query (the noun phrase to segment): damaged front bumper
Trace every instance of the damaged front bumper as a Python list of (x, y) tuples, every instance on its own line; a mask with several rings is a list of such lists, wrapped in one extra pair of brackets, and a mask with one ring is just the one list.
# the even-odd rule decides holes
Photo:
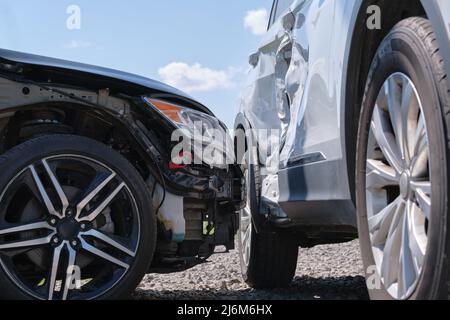
[(225, 246), (226, 250), (233, 249), (235, 235), (238, 228), (237, 212), (244, 204), (241, 169), (235, 165), (233, 144), (225, 126), (216, 118), (208, 114), (151, 97), (146, 97), (142, 100), (162, 118), (173, 129), (166, 153), (170, 152), (170, 159), (163, 160), (164, 179), (159, 181), (151, 176), (147, 182), (152, 189), (153, 204), (158, 210), (158, 219), (160, 224), (156, 257), (155, 262), (167, 263), (186, 262), (188, 258), (204, 259), (212, 254), (216, 246)]
[[(227, 250), (233, 248), (235, 236), (238, 226), (237, 212), (242, 206), (242, 172), (233, 160), (233, 145), (224, 125), (205, 107), (176, 90), (150, 80), (110, 70), (25, 54), (0, 50), (0, 87), (6, 94), (0, 98), (0, 147), (3, 152), (30, 138), (23, 128), (32, 124), (34, 133), (49, 134), (56, 132), (75, 134), (100, 141), (123, 155), (139, 172), (147, 183), (149, 199), (157, 210), (158, 230), (154, 267), (165, 267), (167, 263), (183, 263), (192, 260), (199, 261), (212, 254), (216, 246), (225, 246)], [(155, 101), (165, 103), (166, 109), (156, 106)]]

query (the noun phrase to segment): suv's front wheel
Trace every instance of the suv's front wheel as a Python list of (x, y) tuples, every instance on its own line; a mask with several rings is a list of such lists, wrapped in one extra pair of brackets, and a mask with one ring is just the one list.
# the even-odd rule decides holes
[(449, 145), (450, 101), (448, 82), (442, 57), (430, 22), (422, 18), (411, 18), (398, 23), (383, 42), (374, 59), (367, 84), (362, 110), (358, 139), (357, 172), (357, 208), (361, 247), (371, 297), (377, 299), (428, 299), (447, 298), (448, 262), (450, 240), (448, 196)]

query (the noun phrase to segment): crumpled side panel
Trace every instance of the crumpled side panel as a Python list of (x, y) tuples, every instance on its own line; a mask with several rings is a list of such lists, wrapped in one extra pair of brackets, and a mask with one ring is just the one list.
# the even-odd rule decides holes
[[(253, 69), (251, 69), (248, 78), (248, 83), (241, 96), (241, 105), (242, 111), (252, 124), (254, 131), (261, 129), (280, 129), (280, 120), (278, 114), (274, 110), (275, 101), (274, 86), (275, 77), (274, 73), (275, 59), (275, 55), (271, 53), (260, 53), (258, 65)], [(261, 143), (259, 147), (260, 155), (260, 162), (267, 163), (270, 155), (267, 149), (269, 144)], [(278, 139), (278, 135), (274, 138)]]
[[(254, 129), (263, 129), (276, 130), (267, 133), (267, 138), (258, 137), (260, 160), (263, 165), (263, 197), (275, 202), (278, 200), (278, 174), (280, 167), (286, 167), (294, 160), (306, 154), (325, 151), (325, 157), (335, 158), (340, 156), (336, 146), (340, 144), (340, 132), (337, 93), (338, 86), (335, 82), (337, 72), (342, 72), (342, 67), (332, 51), (339, 40), (334, 35), (336, 9), (342, 7), (339, 1), (296, 0), (289, 11), (269, 29), (269, 38), (260, 50), (258, 64), (250, 73), (249, 84), (243, 94), (242, 107), (244, 113), (252, 124)], [(326, 154), (326, 150), (330, 150), (330, 154)], [(276, 142), (279, 147), (273, 147)]]
[(296, 132), (297, 124), (301, 123), (304, 117), (306, 104), (304, 97), (305, 89), (309, 74), (310, 64), (309, 66), (310, 57), (308, 32), (305, 27), (306, 20), (306, 16), (309, 12), (312, 1), (308, 1), (298, 12), (293, 12), (295, 19), (295, 26), (289, 34), (292, 42), (291, 57), (289, 62), (289, 66), (284, 78), (285, 89), (290, 103), (288, 107), (291, 116), (289, 125), (286, 130), (286, 139), (283, 143), (282, 153), (280, 157), (280, 165), (283, 167), (287, 166), (289, 158), (296, 143)]
[[(262, 197), (266, 195), (275, 200), (278, 192), (278, 182), (277, 178), (280, 150), (280, 140), (281, 128), (287, 129), (290, 117), (290, 113), (286, 111), (285, 106), (278, 103), (278, 100), (284, 100), (279, 90), (274, 89), (276, 85), (280, 87), (280, 83), (284, 82), (280, 74), (275, 72), (277, 66), (280, 62), (275, 51), (266, 52), (265, 50), (259, 53), (259, 60), (257, 66), (249, 72), (248, 83), (242, 94), (241, 107), (243, 112), (252, 124), (254, 138), (258, 141), (259, 159), (263, 170), (262, 175), (263, 179), (266, 178), (262, 185)], [(281, 107), (276, 111), (277, 106)], [(285, 68), (287, 71), (287, 64)]]
[[(333, 44), (335, 40), (334, 33), (335, 11), (336, 1), (306, 1), (305, 5), (296, 13), (296, 26), (292, 32), (293, 44), (292, 57), (286, 77), (286, 85), (291, 104), (291, 122), (289, 126), (287, 135), (288, 139), (285, 144), (280, 156), (281, 166), (286, 166), (292, 161), (304, 155), (323, 151), (328, 148), (327, 143), (334, 144), (340, 135), (335, 85), (334, 62)], [(327, 158), (334, 157), (328, 153)]]
[[(251, 70), (246, 89), (243, 93), (241, 104), (242, 110), (251, 123), (254, 130), (265, 129), (269, 131), (257, 131), (256, 138), (259, 145), (260, 161), (263, 165), (262, 196), (273, 202), (278, 200), (278, 173), (280, 161), (280, 153), (288, 138), (288, 132), (292, 121), (296, 121), (298, 114), (298, 108), (291, 108), (292, 102), (299, 107), (308, 72), (308, 48), (304, 37), (300, 37), (300, 41), (296, 42), (295, 34), (297, 29), (301, 29), (305, 21), (304, 15), (299, 12), (300, 19), (294, 19), (294, 13), (290, 13), (291, 19), (298, 22), (288, 30), (282, 20), (272, 26), (273, 32), (276, 36), (273, 42), (260, 51), (258, 65)], [(266, 137), (260, 137), (265, 133)]]

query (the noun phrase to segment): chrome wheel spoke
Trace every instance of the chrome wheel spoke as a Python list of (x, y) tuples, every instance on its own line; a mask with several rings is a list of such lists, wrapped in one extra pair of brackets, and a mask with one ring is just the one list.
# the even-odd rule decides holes
[(391, 167), (394, 168), (397, 173), (401, 173), (401, 153), (397, 144), (395, 137), (391, 131), (390, 133), (390, 125), (384, 115), (382, 114), (383, 112), (377, 105), (374, 110), (373, 122), (371, 127), (375, 138), (383, 154)]
[(69, 202), (58, 180), (54, 174), (52, 170), (45, 159), (41, 161), (43, 162), (42, 163), (58, 195), (61, 202), (62, 208), (61, 212), (60, 217), (64, 217), (65, 215), (66, 210), (69, 206)]
[(397, 144), (400, 152), (403, 159), (405, 159), (407, 151), (406, 142), (405, 140), (406, 136), (405, 128), (406, 124), (406, 114), (408, 110), (406, 104), (410, 103), (411, 95), (410, 91), (409, 97), (405, 97), (402, 93), (402, 87), (396, 78), (392, 77), (385, 83), (384, 88), (387, 99), (388, 109), (391, 118), (391, 122), (393, 127), (396, 139)]
[(61, 253), (62, 249), (63, 249), (65, 245), (64, 243), (59, 246), (53, 250), (53, 256), (51, 266), (50, 274), (48, 282), (49, 286), (48, 291), (49, 289), (48, 300), (53, 300), (58, 271)]
[(419, 209), (427, 219), (430, 219), (431, 211), (431, 182), (427, 181), (415, 181), (411, 182), (411, 187), (414, 193), (414, 194), (419, 206)]
[[(79, 218), (82, 211), (89, 204), (108, 184), (110, 182), (116, 177), (116, 173), (109, 173), (105, 178), (105, 174), (100, 175), (100, 176), (95, 179), (87, 194), (78, 204), (76, 208), (77, 210), (76, 214), (76, 218)], [(97, 180), (101, 180), (98, 184)]]
[(50, 226), (47, 222), (43, 221), (42, 222), (30, 223), (31, 224), (16, 225), (8, 228), (2, 229), (0, 231), (0, 235), (6, 235), (11, 234), (28, 231), (39, 230), (43, 229), (54, 230), (54, 227)]
[(409, 202), (405, 205), (407, 209), (403, 220), (402, 231), (401, 247), (400, 256), (400, 265), (398, 279), (398, 298), (404, 297), (408, 292), (411, 287), (414, 283), (416, 279), (416, 269), (410, 247), (411, 242), (414, 235), (410, 234), (410, 213), (412, 204), (413, 203)]
[(253, 226), (249, 225), (246, 230), (241, 232), (242, 241), (243, 253), (244, 262), (247, 266), (248, 265), (250, 260), (251, 246), (251, 239), (252, 227)]
[(409, 215), (408, 228), (410, 236), (409, 239), (409, 247), (411, 251), (413, 261), (416, 272), (416, 275), (420, 273), (424, 260), (426, 250), (427, 242), (426, 230), (423, 224), (423, 214), (420, 208), (413, 202), (411, 202), (410, 213)]
[(246, 230), (249, 226), (251, 223), (251, 216), (250, 211), (248, 207), (247, 207), (242, 210), (244, 211), (243, 214), (241, 216), (241, 226), (242, 230)]
[(101, 241), (123, 252), (132, 257), (135, 257), (135, 252), (132, 251), (122, 244), (103, 233), (93, 229), (90, 230), (81, 234), (82, 237), (87, 236), (89, 236)]
[(423, 176), (428, 172), (429, 152), (428, 143), (428, 139), (425, 128), (424, 123), (423, 116), (420, 116), (416, 134), (414, 141), (414, 150), (412, 162), (411, 167), (412, 176), (415, 178), (419, 178)]
[(384, 164), (383, 162), (375, 160), (367, 160), (367, 174), (366, 181), (368, 189), (376, 189), (383, 188), (389, 186), (394, 186), (399, 184), (398, 179), (399, 181), (398, 175), (394, 169)]
[(402, 205), (400, 197), (384, 209), (379, 213), (369, 218), (369, 232), (374, 235), (372, 237), (372, 242), (374, 246), (379, 246), (385, 244), (387, 240), (392, 222), (395, 216), (398, 212), (399, 208)]
[(427, 181), (412, 181), (411, 184), (412, 187), (415, 192), (419, 192), (419, 191), (427, 195), (430, 195), (431, 193), (431, 182)]
[[(67, 300), (69, 292), (75, 286), (74, 281), (79, 281), (82, 279), (74, 279), (76, 264), (75, 266), (76, 257), (76, 251), (70, 246), (68, 242), (64, 242), (53, 250), (53, 255), (48, 283), (48, 300), (54, 300), (56, 290), (57, 291), (61, 292), (60, 298), (63, 300)], [(61, 262), (61, 258), (63, 250), (67, 251), (67, 259), (66, 269), (63, 273), (64, 275), (64, 279), (60, 279), (60, 288), (57, 288), (58, 275), (62, 264)]]
[(63, 300), (67, 300), (69, 292), (69, 290), (73, 289), (74, 285), (75, 285), (74, 281), (79, 281), (82, 279), (74, 279), (76, 255), (76, 251), (68, 244), (67, 243), (68, 257), (68, 262), (64, 284), (62, 299)]
[(86, 216), (84, 217), (77, 217), (78, 221), (87, 221), (91, 222), (95, 220), (107, 207), (114, 199), (121, 190), (125, 187), (125, 183), (123, 182), (121, 183), (120, 183), (118, 187), (116, 187), (112, 193), (107, 196), (105, 200)]
[(6, 244), (1, 244), (0, 246), (0, 250), (11, 249), (28, 248), (49, 244), (51, 240), (53, 235), (51, 235), (46, 237), (30, 240), (29, 240), (14, 242)]
[(415, 134), (417, 127), (417, 118), (419, 114), (420, 110), (419, 102), (418, 102), (415, 89), (413, 85), (410, 81), (406, 79), (402, 79), (402, 99), (401, 108), (403, 128), (404, 142), (404, 158), (409, 164), (414, 154)]
[(19, 233), (26, 232), (37, 231), (45, 229), (54, 231), (52, 233), (46, 236), (33, 239), (21, 240), (4, 243), (0, 243), (0, 250), (11, 249), (17, 249), (21, 248), (34, 247), (49, 244), (52, 238), (55, 234), (54, 228), (50, 226), (47, 222), (38, 222), (34, 223), (19, 225), (0, 230), (0, 236), (14, 235)]
[[(383, 258), (381, 268), (382, 272), (382, 276), (386, 287), (388, 288), (397, 281), (398, 276), (399, 264), (399, 256), (401, 248), (402, 230), (402, 220), (404, 212), (401, 212), (401, 214), (397, 214), (390, 228), (385, 246), (383, 250)], [(403, 207), (398, 210), (404, 211)]]
[(95, 247), (87, 242), (83, 239), (81, 237), (81, 247), (86, 251), (102, 259), (110, 262), (125, 269), (129, 269), (129, 265), (126, 263)]
[(35, 184), (38, 190), (40, 196), (46, 208), (50, 215), (56, 216), (63, 219), (63, 215), (55, 209), (54, 205), (51, 201), (49, 196), (37, 172), (34, 165), (29, 165), (29, 171), (30, 169)]
[(250, 239), (251, 229), (252, 228), (248, 227), (243, 231), (243, 240), (242, 240), (245, 245), (247, 245), (247, 243), (248, 243)]

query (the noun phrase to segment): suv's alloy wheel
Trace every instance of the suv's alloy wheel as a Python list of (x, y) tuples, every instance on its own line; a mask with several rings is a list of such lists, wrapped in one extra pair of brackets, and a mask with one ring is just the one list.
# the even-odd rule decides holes
[(448, 297), (448, 257), (449, 251), (448, 164), (449, 144), (450, 138), (448, 129), (450, 104), (449, 88), (441, 54), (430, 22), (422, 18), (409, 18), (397, 24), (382, 43), (374, 58), (367, 82), (359, 126), (356, 177), (356, 193), (359, 236), (370, 296), (375, 299), (435, 299)]
[(423, 106), (415, 86), (409, 77), (402, 73), (395, 73), (386, 80), (377, 98), (372, 117), (367, 154), (367, 175), (366, 179), (367, 201), (367, 214), (371, 244), (377, 268), (386, 289), (395, 299), (407, 299), (415, 289), (422, 270), (427, 246), (427, 227), (431, 210), (431, 185), (427, 125), (422, 111)]

